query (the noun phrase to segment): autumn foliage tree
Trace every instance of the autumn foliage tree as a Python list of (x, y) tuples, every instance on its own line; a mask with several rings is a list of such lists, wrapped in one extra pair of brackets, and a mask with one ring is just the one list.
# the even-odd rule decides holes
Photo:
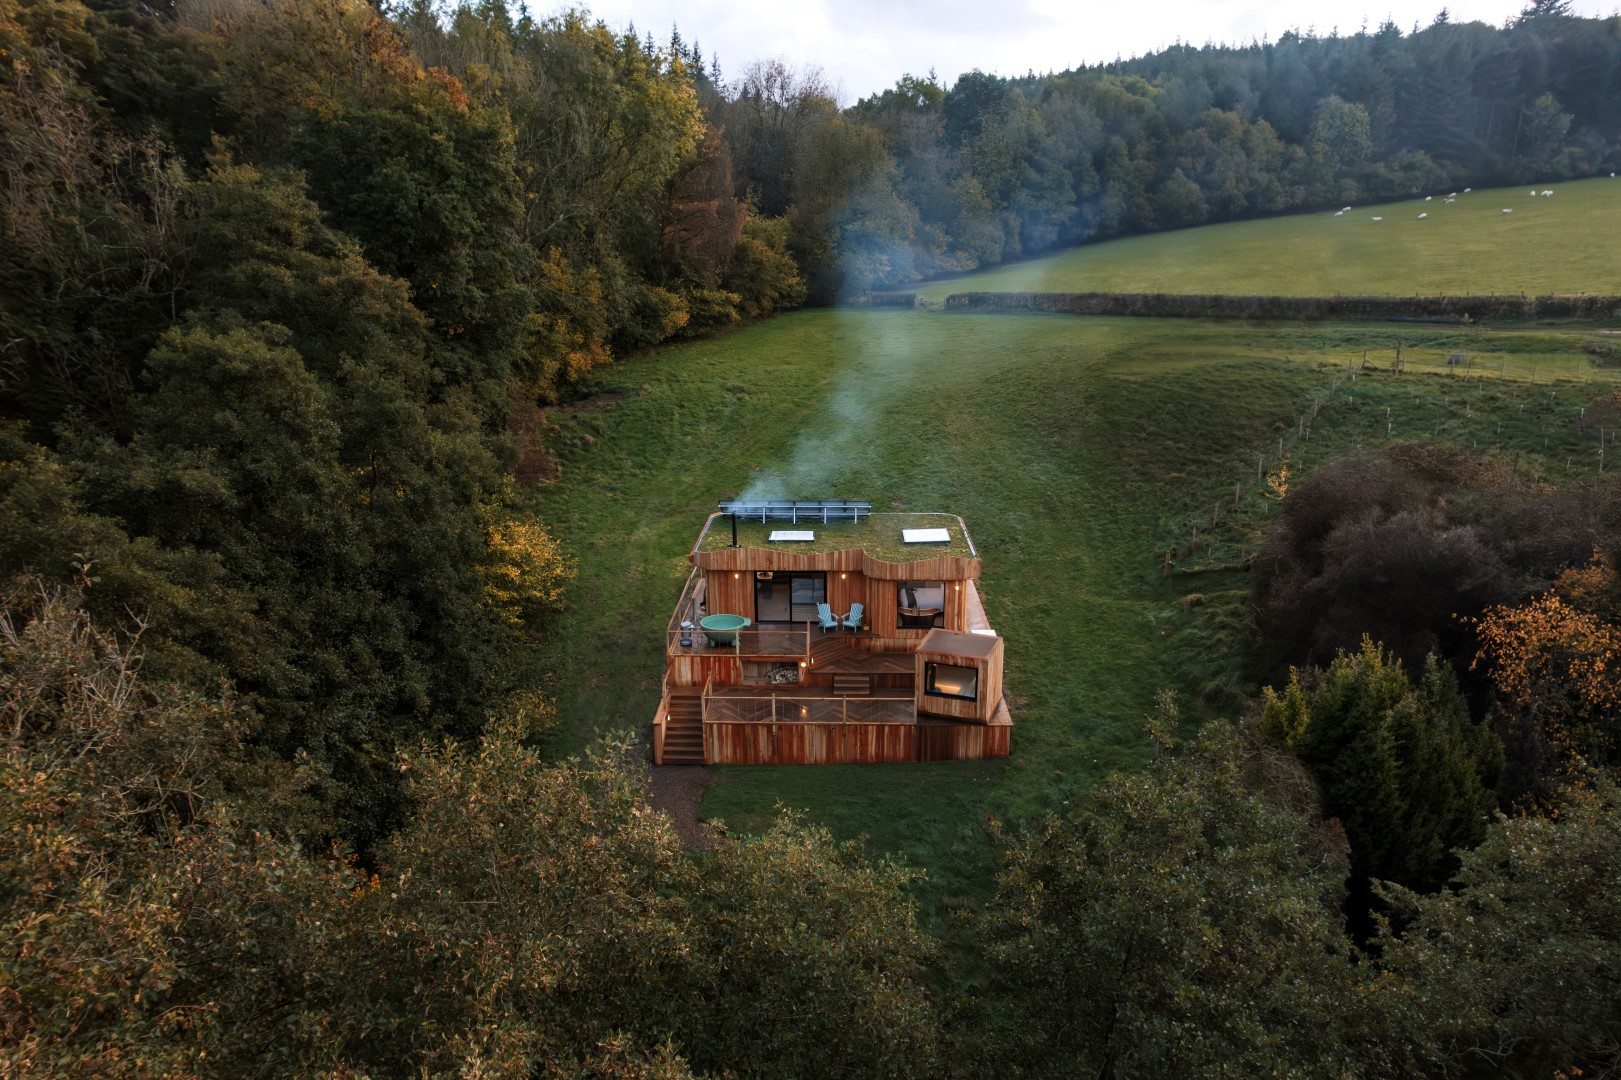
[(485, 580), (484, 602), (506, 623), (522, 623), (526, 617), (538, 616), (561, 606), (566, 585), (574, 576), (573, 562), (563, 551), (561, 546), (537, 521), (509, 520), (492, 524), (487, 531), (488, 556), (480, 566)]
[(1536, 789), (1541, 787), (1532, 774), (1548, 777), (1568, 772), (1586, 762), (1601, 767), (1614, 767), (1621, 752), (1621, 578), (1608, 554), (1599, 551), (1587, 566), (1565, 570), (1551, 589), (1517, 605), (1498, 605), (1487, 610), (1477, 622), (1481, 645), (1475, 664), (1487, 672), (1496, 695), (1496, 707), (1512, 744), (1524, 753), (1521, 782)]

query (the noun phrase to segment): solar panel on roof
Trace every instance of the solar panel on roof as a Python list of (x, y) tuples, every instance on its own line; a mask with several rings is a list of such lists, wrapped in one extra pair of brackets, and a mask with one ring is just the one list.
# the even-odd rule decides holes
[(871, 514), (871, 502), (847, 500), (785, 500), (739, 499), (719, 502), (720, 510), (741, 519), (758, 521), (763, 524), (770, 520), (787, 521), (794, 523), (819, 521), (824, 524), (845, 522), (858, 523)]
[(921, 544), (925, 543), (944, 544), (949, 544), (951, 540), (949, 530), (944, 528), (929, 528), (927, 529), (902, 529), (903, 541), (908, 544)]

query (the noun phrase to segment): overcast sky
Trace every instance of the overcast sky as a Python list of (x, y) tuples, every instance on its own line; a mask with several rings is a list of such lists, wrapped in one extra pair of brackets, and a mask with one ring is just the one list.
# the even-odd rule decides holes
[[(1390, 18), (1405, 31), (1429, 24), (1443, 5), (1455, 21), (1478, 20), (1498, 25), (1524, 7), (1524, 0), (1349, 0), (1309, 5), (1272, 0), (1176, 0), (1148, 3), (1114, 0), (748, 0), (597, 0), (585, 4), (594, 16), (617, 30), (631, 23), (663, 44), (676, 24), (687, 42), (697, 41), (707, 58), (718, 54), (725, 77), (731, 78), (756, 59), (782, 58), (797, 66), (818, 65), (839, 89), (842, 105), (893, 86), (903, 74), (924, 75), (932, 68), (947, 87), (963, 72), (975, 69), (1003, 75), (1056, 71), (1138, 55), (1177, 43), (1244, 43), (1264, 37), (1274, 40), (1289, 28), (1351, 34)], [(1573, 11), (1590, 17), (1615, 12), (1618, 0), (1574, 0)], [(563, 7), (531, 0), (531, 10), (540, 14)]]

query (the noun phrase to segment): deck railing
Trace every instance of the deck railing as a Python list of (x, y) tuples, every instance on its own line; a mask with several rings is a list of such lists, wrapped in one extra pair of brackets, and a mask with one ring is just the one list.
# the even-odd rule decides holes
[(704, 723), (794, 723), (829, 724), (916, 723), (916, 716), (913, 696), (829, 696), (759, 694), (747, 696), (730, 693), (715, 695), (707, 684), (702, 702)]
[(653, 728), (653, 746), (655, 762), (661, 761), (666, 733), (667, 711), (669, 700), (669, 673), (667, 668), (661, 680), (659, 704), (655, 712)]
[(690, 621), (696, 624), (698, 615), (694, 601), (697, 584), (701, 579), (700, 571), (694, 566), (685, 582), (677, 604), (667, 625), (667, 631), (672, 633), (679, 632), (682, 621)]
[(812, 644), (820, 634), (817, 622), (807, 622), (799, 626), (786, 625), (780, 628), (762, 629), (753, 628), (723, 632), (734, 637), (731, 645), (711, 645), (707, 633), (700, 627), (684, 630), (678, 627), (667, 631), (666, 655), (699, 655), (703, 654), (780, 657), (806, 659), (810, 654)]

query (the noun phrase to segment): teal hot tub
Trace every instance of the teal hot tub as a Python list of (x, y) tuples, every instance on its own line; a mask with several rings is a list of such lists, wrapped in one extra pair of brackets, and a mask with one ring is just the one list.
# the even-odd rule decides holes
[(699, 626), (705, 633), (712, 646), (731, 646), (737, 643), (738, 632), (748, 627), (752, 623), (750, 618), (732, 614), (715, 614), (706, 616), (699, 621)]

